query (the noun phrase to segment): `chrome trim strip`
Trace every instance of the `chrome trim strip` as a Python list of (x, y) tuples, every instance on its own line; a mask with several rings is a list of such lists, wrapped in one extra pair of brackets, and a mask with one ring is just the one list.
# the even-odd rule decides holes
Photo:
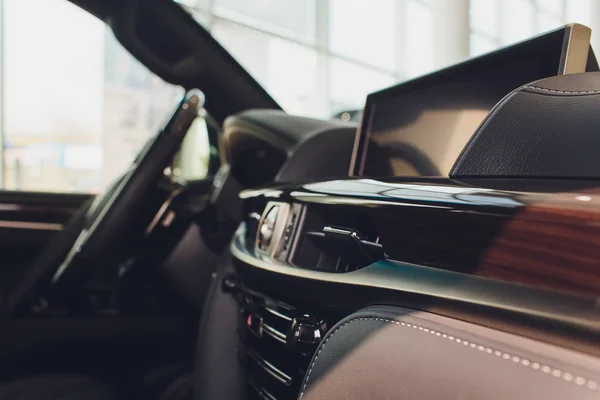
[[(285, 230), (286, 229), (291, 211), (291, 207), (288, 203), (274, 202), (269, 202), (265, 208), (261, 217), (258, 227), (255, 242), (255, 249), (267, 253), (270, 257), (275, 257), (281, 252), (281, 244)], [(279, 208), (277, 212), (276, 218), (273, 229), (271, 240), (267, 249), (260, 250), (259, 242), (260, 238), (260, 232), (265, 220), (270, 212), (275, 207)]]
[(275, 366), (266, 360), (252, 349), (249, 349), (247, 353), (250, 358), (261, 367), (264, 371), (277, 380), (287, 386), (290, 386), (292, 383), (292, 377), (283, 372)]
[(590, 45), (591, 31), (589, 27), (576, 23), (574, 24), (568, 24), (566, 27), (565, 35), (558, 74), (561, 75), (576, 73), (582, 73), (586, 71), (588, 57)]
[(0, 222), (0, 228), (15, 229), (37, 230), (44, 231), (60, 231), (63, 229), (63, 225), (58, 223), (32, 222), (28, 221), (11, 221), (5, 220)]
[(266, 389), (262, 388), (256, 384), (253, 380), (249, 378), (248, 382), (250, 385), (257, 393), (263, 400), (279, 400), (269, 393)]
[(286, 343), (287, 338), (285, 334), (281, 332), (267, 324), (263, 323), (263, 332), (275, 340), (276, 340), (282, 343)]
[(25, 213), (38, 212), (45, 212), (65, 214), (71, 214), (77, 211), (80, 208), (76, 206), (71, 207), (69, 206), (51, 205), (33, 204), (35, 205), (27, 204), (10, 203), (0, 203), (0, 211), (5, 212)]
[(292, 318), (281, 313), (269, 307), (264, 307), (264, 311), (265, 310), (270, 313), (287, 321), (292, 321)]

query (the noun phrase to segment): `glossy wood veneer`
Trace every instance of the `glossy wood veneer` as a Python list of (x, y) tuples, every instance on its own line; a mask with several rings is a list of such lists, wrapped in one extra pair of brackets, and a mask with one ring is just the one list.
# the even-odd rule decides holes
[(342, 221), (346, 215), (349, 220), (358, 216), (376, 228), (387, 253), (391, 259), (491, 278), (597, 297), (600, 293), (600, 189), (600, 182), (546, 181), (486, 181), (457, 182), (446, 179), (415, 179), (395, 180), (350, 179), (295, 185), (286, 185), (242, 192), (241, 196), (249, 207), (259, 208), (268, 201), (282, 201), (306, 204), (309, 211), (325, 214), (336, 213)]

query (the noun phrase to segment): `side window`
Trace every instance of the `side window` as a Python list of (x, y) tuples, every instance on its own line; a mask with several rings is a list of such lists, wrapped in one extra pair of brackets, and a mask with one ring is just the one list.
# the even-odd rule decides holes
[[(152, 135), (156, 134), (160, 125), (183, 94), (182, 88), (164, 82), (131, 56), (119, 43), (104, 23), (66, 0), (0, 0), (0, 52), (0, 88), (1, 188), (5, 190), (96, 193), (103, 190), (129, 166), (137, 152)], [(203, 174), (202, 161), (192, 160), (208, 152), (207, 137), (197, 134), (187, 150), (188, 164), (193, 166), (196, 176)]]

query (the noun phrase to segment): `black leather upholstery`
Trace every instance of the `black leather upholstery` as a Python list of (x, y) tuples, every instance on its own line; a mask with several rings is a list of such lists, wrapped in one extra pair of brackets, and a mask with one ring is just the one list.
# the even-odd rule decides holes
[(301, 400), (334, 399), (401, 399), (405, 400), (438, 399), (456, 400), (471, 399), (528, 399), (600, 399), (600, 359), (548, 344), (433, 314), (392, 307), (376, 307), (363, 310), (341, 321), (326, 335), (311, 362), (300, 393)]
[(341, 126), (327, 127), (314, 133), (300, 143), (293, 153), (280, 170), (275, 179), (276, 182), (310, 180), (320, 180), (346, 177), (349, 173), (350, 164), (357, 128), (357, 124), (347, 124), (347, 126)]
[(600, 158), (597, 153), (600, 148), (600, 71), (568, 75), (547, 78), (525, 85), (512, 92), (497, 104), (480, 126), (457, 160), (450, 175), (457, 178), (472, 177), (545, 177), (596, 178), (600, 177)]
[(282, 111), (276, 110), (265, 110), (260, 109), (244, 111), (229, 117), (225, 120), (223, 127), (227, 160), (226, 161), (230, 162), (234, 160), (234, 155), (231, 151), (237, 151), (236, 148), (238, 141), (253, 135), (259, 138), (264, 137), (267, 141), (272, 142), (274, 146), (286, 152), (294, 148), (302, 139), (306, 134), (316, 130), (322, 128), (325, 122), (309, 118), (294, 116), (289, 115)]
[(253, 135), (260, 138), (264, 138), (267, 142), (272, 142), (274, 146), (285, 152), (291, 152), (301, 141), (314, 132), (330, 127), (347, 126), (351, 124), (336, 120), (323, 120), (291, 115), (279, 110), (259, 109), (245, 111), (229, 117), (225, 120), (223, 130), (226, 148), (227, 162), (234, 161), (234, 151), (238, 151), (236, 147), (239, 140), (243, 140), (242, 136), (247, 137)]
[[(231, 165), (232, 174), (245, 186), (258, 186), (272, 181), (282, 166), (300, 145), (308, 138), (313, 138), (319, 133), (340, 128), (352, 127), (354, 130), (357, 125), (336, 120), (323, 120), (289, 115), (282, 111), (272, 110), (249, 110), (227, 118), (223, 126), (223, 133), (222, 148), (223, 162)], [(260, 166), (260, 168), (249, 168), (249, 166)]]

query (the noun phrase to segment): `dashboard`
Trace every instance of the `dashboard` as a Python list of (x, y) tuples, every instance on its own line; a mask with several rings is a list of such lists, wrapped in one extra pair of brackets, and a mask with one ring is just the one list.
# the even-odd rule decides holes
[[(571, 193), (552, 193), (561, 182), (533, 182), (526, 193), (506, 184), (500, 189), (489, 189), (490, 183), (479, 182), (480, 186), (443, 179), (387, 180), (360, 179), (316, 182), (299, 185), (286, 185), (242, 192), (246, 218), (235, 234), (231, 247), (235, 267), (244, 286), (239, 302), (243, 311), (239, 326), (251, 339), (245, 362), (259, 378), (252, 378), (251, 385), (257, 393), (267, 392), (278, 398), (296, 398), (300, 384), (320, 340), (336, 323), (352, 313), (374, 304), (394, 305), (454, 318), (598, 355), (597, 333), (600, 329), (600, 315), (597, 301), (600, 284), (593, 259), (597, 256), (599, 214), (590, 214), (591, 203), (574, 199), (588, 194), (595, 206), (599, 205), (588, 182), (577, 182)], [(282, 391), (277, 379), (269, 379), (271, 365), (285, 373), (287, 391)], [(304, 335), (298, 353), (295, 324), (302, 324)], [(581, 225), (585, 219), (586, 240), (594, 240), (589, 246), (581, 246)], [(565, 224), (565, 206), (569, 209), (570, 224)], [(289, 353), (298, 361), (290, 365)], [(269, 347), (261, 342), (275, 342)]]
[[(497, 96), (499, 101), (459, 148), (456, 163), (435, 176), (390, 173), (351, 177), (339, 172), (351, 162), (349, 150), (354, 144), (354, 162), (360, 158), (360, 148), (369, 119), (363, 118), (362, 126), (320, 125), (316, 132), (309, 129), (287, 157), (273, 183), (240, 192), (241, 220), (229, 247), (231, 257), (221, 269), (223, 304), (232, 309), (231, 336), (215, 358), (200, 361), (226, 384), (202, 381), (202, 390), (222, 397), (236, 387), (250, 399), (396, 398), (400, 391), (408, 398), (486, 398), (492, 392), (503, 398), (597, 398), (600, 379), (600, 279), (597, 262), (600, 245), (600, 166), (592, 150), (599, 146), (594, 132), (600, 118), (589, 112), (599, 105), (600, 81), (598, 72), (550, 77)], [(311, 169), (305, 165), (336, 147), (344, 149), (345, 157), (330, 157), (331, 166)], [(239, 368), (239, 374), (224, 366), (226, 358)], [(218, 343), (224, 343), (227, 328), (220, 327)], [(555, 113), (559, 107), (573, 112)], [(503, 156), (492, 157), (493, 149)]]

